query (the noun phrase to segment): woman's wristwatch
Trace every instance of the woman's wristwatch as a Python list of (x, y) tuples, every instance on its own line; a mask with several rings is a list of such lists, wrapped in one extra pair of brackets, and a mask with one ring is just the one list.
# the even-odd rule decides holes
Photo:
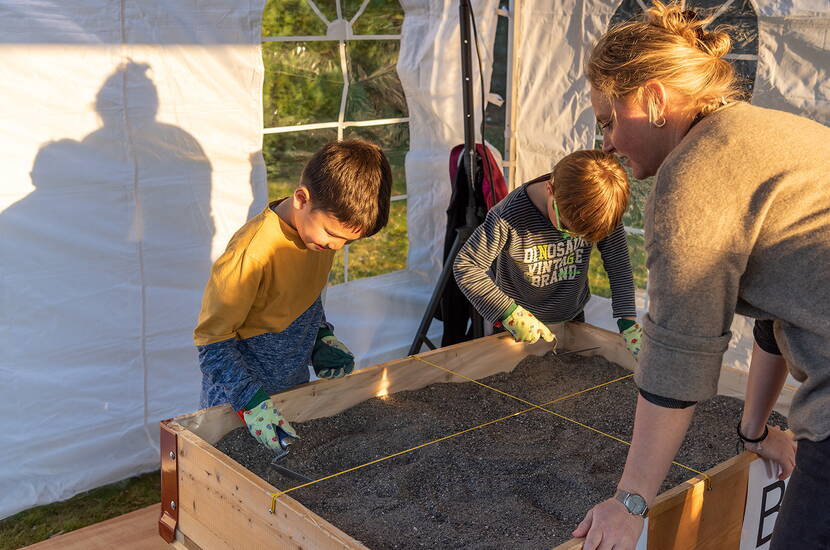
[(631, 493), (618, 489), (613, 497), (622, 503), (630, 514), (644, 518), (647, 516), (649, 509), (645, 499), (640, 495), (635, 493)]

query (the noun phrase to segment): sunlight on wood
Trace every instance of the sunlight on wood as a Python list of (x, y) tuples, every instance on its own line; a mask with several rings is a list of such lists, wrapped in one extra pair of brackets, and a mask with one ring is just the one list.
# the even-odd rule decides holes
[(385, 367), (382, 372), (381, 378), (378, 384), (378, 392), (376, 393), (376, 397), (383, 399), (387, 398), (390, 392), (388, 391), (390, 384), (387, 373), (387, 369)]
[(692, 489), (687, 494), (686, 502), (684, 508), (684, 516), (691, 522), (697, 523), (701, 518), (702, 509), (705, 496), (706, 484), (703, 480), (694, 485)]

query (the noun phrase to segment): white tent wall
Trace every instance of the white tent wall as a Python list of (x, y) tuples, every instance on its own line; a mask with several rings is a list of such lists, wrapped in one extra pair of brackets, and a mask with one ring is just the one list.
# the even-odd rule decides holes
[(158, 420), (197, 409), (200, 377), (191, 335), (210, 264), (247, 216), (254, 196), (264, 203), (265, 188), (261, 151), (263, 69), (259, 41), (263, 0), (244, 2), (213, 0), (194, 2), (79, 0), (16, 2), (0, 1), (0, 54), (5, 93), (0, 116), (0, 155), (4, 176), (0, 194), (0, 374), (0, 517), (158, 467)]
[(756, 80), (752, 103), (757, 105), (795, 113), (830, 126), (830, 3), (826, 0), (754, 0), (759, 14), (759, 56)]
[[(407, 259), (411, 269), (424, 274), (431, 280), (441, 268), (441, 254), (446, 226), (445, 212), (449, 204), (451, 192), (449, 181), (449, 151), (464, 140), (462, 104), (462, 88), (458, 2), (454, 0), (401, 0), (405, 14), (398, 70), (406, 96), (410, 117), (410, 150), (406, 159), (406, 167), (409, 202), (408, 206), (410, 251)], [(473, 1), (485, 89), (489, 90), (493, 59), (492, 55), (496, 26), (498, 0)], [(480, 124), (481, 92), (475, 48), (472, 49), (475, 119)], [(481, 137), (476, 124), (476, 141), (480, 143)]]
[(594, 147), (595, 119), (590, 103), (590, 91), (582, 70), (591, 47), (606, 29), (616, 7), (616, 3), (605, 0), (565, 0), (554, 2), (543, 0), (520, 0), (515, 32), (518, 37), (518, 44), (514, 51), (514, 68), (513, 77), (517, 87), (515, 100), (517, 108), (516, 117), (513, 123), (516, 146), (515, 186), (550, 171), (558, 159), (575, 150)]

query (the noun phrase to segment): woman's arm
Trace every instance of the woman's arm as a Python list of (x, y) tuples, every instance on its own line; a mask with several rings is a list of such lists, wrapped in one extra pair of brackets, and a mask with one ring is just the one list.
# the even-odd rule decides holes
[[(787, 364), (782, 356), (766, 352), (755, 343), (753, 350), (749, 373), (743, 414), (740, 425), (740, 432), (745, 438), (756, 439), (763, 434), (764, 428), (786, 380), (788, 372)], [(746, 449), (775, 462), (780, 468), (779, 479), (786, 479), (792, 472), (795, 462), (796, 443), (790, 434), (773, 426), (765, 439), (757, 443), (745, 443)]]
[[(624, 471), (617, 488), (643, 496), (649, 506), (653, 505), (658, 490), (687, 432), (695, 407), (680, 409), (663, 408), (649, 402), (639, 395), (637, 405), (632, 443), (628, 454)], [(591, 509), (572, 535), (576, 537), (587, 537), (582, 550), (594, 550), (604, 543), (604, 548), (619, 550), (634, 550), (643, 526), (642, 518), (630, 514), (620, 502), (612, 497)]]

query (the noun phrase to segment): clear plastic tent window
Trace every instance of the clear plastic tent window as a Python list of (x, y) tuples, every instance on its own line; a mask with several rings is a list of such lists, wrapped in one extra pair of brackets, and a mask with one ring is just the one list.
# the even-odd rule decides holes
[[(395, 69), (403, 12), (396, 3), (344, 2), (293, 1), (270, 1), (266, 5), (263, 33), (265, 136), (264, 151), (271, 199), (285, 196), (296, 186), (305, 160), (322, 143), (331, 139), (362, 138), (378, 143), (386, 152), (394, 171), (395, 185), (390, 223), (383, 233), (347, 246), (337, 254), (329, 282), (335, 284), (406, 268), (407, 247), (406, 182), (403, 157), (408, 147), (408, 121), (406, 101)], [(292, 18), (278, 17), (289, 7), (296, 15)], [(309, 132), (316, 137), (307, 140)]]

